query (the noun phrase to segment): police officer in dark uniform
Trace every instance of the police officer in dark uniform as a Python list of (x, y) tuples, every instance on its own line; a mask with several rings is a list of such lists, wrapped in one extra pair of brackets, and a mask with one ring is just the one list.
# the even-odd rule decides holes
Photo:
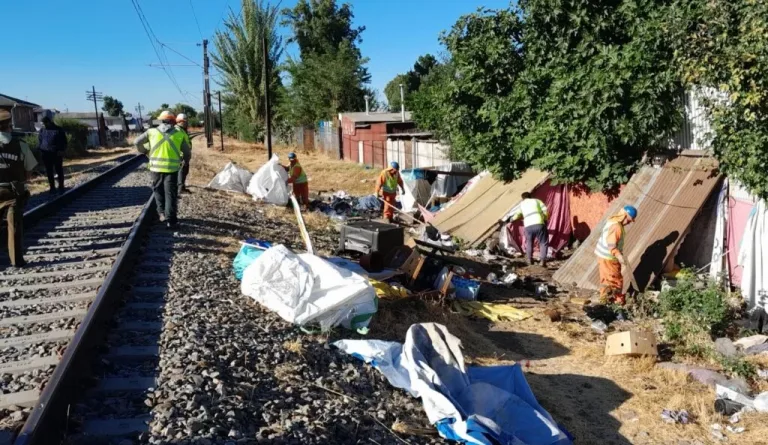
[(8, 230), (8, 249), (11, 265), (15, 267), (23, 267), (25, 263), (23, 256), (23, 208), (29, 195), (26, 189), (26, 183), (37, 163), (35, 158), (27, 144), (12, 136), (12, 120), (11, 115), (8, 111), (0, 110), (0, 217), (5, 216), (7, 220)]

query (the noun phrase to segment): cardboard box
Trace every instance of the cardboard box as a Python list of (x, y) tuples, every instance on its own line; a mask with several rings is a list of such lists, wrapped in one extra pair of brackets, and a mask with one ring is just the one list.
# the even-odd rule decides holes
[(609, 335), (606, 341), (605, 354), (607, 356), (625, 355), (629, 356), (658, 355), (656, 338), (652, 333), (636, 331), (627, 331)]

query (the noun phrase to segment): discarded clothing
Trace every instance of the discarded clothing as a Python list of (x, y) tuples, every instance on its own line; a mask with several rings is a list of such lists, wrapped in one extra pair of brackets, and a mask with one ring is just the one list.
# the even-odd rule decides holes
[[(479, 281), (463, 278), (454, 274), (448, 287), (449, 292), (453, 292), (455, 294), (455, 298), (463, 300), (477, 300), (481, 284)], [(435, 289), (442, 289), (444, 283), (449, 273), (448, 268), (443, 268), (435, 281), (434, 286)]]
[(358, 199), (355, 208), (361, 211), (380, 211), (382, 204), (376, 196), (377, 195), (368, 195)]
[(479, 366), (465, 367), (459, 339), (454, 336), (442, 325), (431, 323), (413, 324), (407, 332), (405, 344), (390, 342), (363, 340), (343, 340), (333, 343), (337, 348), (372, 365), (380, 371), (394, 387), (405, 389), (413, 396), (421, 398), (429, 420), (444, 438), (470, 444), (569, 445), (574, 442), (569, 433), (555, 422), (547, 411), (540, 406), (527, 383), (520, 365), (483, 367)]
[(532, 317), (529, 313), (506, 304), (497, 304), (475, 301), (465, 301), (455, 300), (453, 303), (453, 308), (462, 315), (482, 317), (494, 322), (503, 320), (514, 321), (520, 321)]
[(366, 278), (336, 266), (321, 258), (311, 254), (295, 254), (282, 245), (277, 245), (267, 250), (252, 262), (244, 271), (241, 287), (243, 293), (279, 315), (286, 321), (300, 325), (318, 323), (324, 332), (338, 324), (350, 329), (366, 328), (377, 309), (377, 298), (374, 290)]
[(664, 409), (661, 414), (661, 417), (664, 422), (668, 423), (687, 424), (691, 422), (691, 417), (687, 410), (672, 410)]
[(241, 247), (241, 248), (233, 262), (233, 270), (237, 279), (242, 280), (243, 273), (248, 266), (268, 248), (272, 246), (270, 243), (252, 239), (248, 239)]
[(393, 286), (387, 283), (379, 281), (373, 279), (369, 279), (369, 281), (373, 287), (375, 291), (378, 298), (404, 298), (408, 296), (408, 292), (405, 288), (398, 286)]
[(209, 182), (208, 187), (214, 189), (246, 193), (253, 174), (246, 169), (238, 166), (234, 163), (230, 162)]

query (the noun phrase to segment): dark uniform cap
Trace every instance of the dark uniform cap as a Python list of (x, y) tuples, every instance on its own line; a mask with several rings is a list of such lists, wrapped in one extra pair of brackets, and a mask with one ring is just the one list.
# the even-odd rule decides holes
[(11, 113), (5, 110), (0, 110), (0, 122), (5, 122), (3, 121), (11, 120)]

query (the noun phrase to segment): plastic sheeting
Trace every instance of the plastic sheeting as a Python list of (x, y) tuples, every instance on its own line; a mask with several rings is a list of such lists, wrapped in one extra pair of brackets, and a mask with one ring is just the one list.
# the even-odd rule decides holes
[(714, 215), (715, 221), (715, 226), (712, 247), (712, 254), (710, 259), (709, 274), (711, 278), (717, 280), (727, 271), (726, 264), (726, 256), (725, 234), (727, 222), (726, 218), (727, 210), (726, 206), (728, 201), (728, 178), (723, 181), (717, 200), (717, 207)]
[[(568, 187), (564, 185), (552, 186), (548, 180), (532, 192), (533, 197), (541, 200), (546, 205), (549, 215), (547, 226), (549, 233), (549, 251), (546, 257), (551, 258), (564, 247), (568, 244), (572, 231)], [(507, 235), (513, 239), (515, 244), (523, 251), (526, 247), (524, 229), (522, 219), (506, 225)], [(505, 220), (518, 211), (519, 203), (504, 218)], [(533, 249), (538, 250), (538, 242)]]
[(416, 174), (403, 174), (404, 189), (405, 193), (400, 196), (403, 211), (408, 212), (417, 210), (419, 205), (424, 206), (430, 200), (432, 193), (432, 187), (426, 179), (420, 179)]
[(234, 163), (230, 162), (209, 182), (208, 187), (210, 188), (228, 191), (232, 191), (246, 193), (253, 174), (246, 169), (238, 166)]
[(768, 219), (766, 213), (766, 200), (760, 200), (751, 211), (741, 241), (738, 258), (738, 264), (742, 268), (741, 283), (742, 296), (748, 304), (748, 308), (754, 308), (757, 304), (765, 308), (768, 301), (768, 255)]
[(279, 158), (274, 154), (271, 159), (266, 163), (253, 175), (247, 188), (247, 192), (257, 200), (262, 200), (269, 203), (280, 205), (286, 205), (291, 197), (286, 183), (288, 175), (284, 168), (279, 163)]
[[(464, 176), (458, 176), (442, 174), (438, 174), (436, 179), (432, 185), (431, 195), (440, 198), (448, 198), (454, 196), (460, 188), (466, 184), (470, 179), (470, 177)], [(434, 170), (452, 172), (471, 173), (472, 169), (469, 164), (462, 162), (454, 162), (433, 167)]]
[(420, 397), (430, 422), (435, 425), (442, 437), (468, 444), (559, 445), (573, 444), (570, 435), (554, 421), (547, 411), (540, 406), (527, 383), (520, 366), (465, 367), (459, 339), (454, 336), (442, 325), (431, 323), (413, 324), (407, 332), (405, 344), (372, 340), (343, 340), (335, 342), (334, 346), (376, 367), (394, 387), (405, 389), (414, 397)]
[(377, 311), (377, 298), (373, 288), (366, 278), (345, 269), (340, 268), (321, 258), (310, 254), (295, 254), (282, 245), (277, 245), (267, 250), (252, 262), (244, 271), (241, 287), (243, 293), (274, 312), (288, 322), (300, 325), (318, 323), (324, 332), (335, 326), (341, 325), (349, 329), (357, 329), (367, 327), (373, 314)]
[[(740, 285), (743, 273), (743, 268), (740, 264), (739, 257), (740, 246), (743, 245), (743, 239), (748, 221), (755, 204), (751, 200), (735, 197), (731, 193), (728, 200), (727, 233), (726, 237), (728, 248), (728, 260), (731, 282), (736, 285)], [(734, 183), (729, 184), (732, 188)]]

